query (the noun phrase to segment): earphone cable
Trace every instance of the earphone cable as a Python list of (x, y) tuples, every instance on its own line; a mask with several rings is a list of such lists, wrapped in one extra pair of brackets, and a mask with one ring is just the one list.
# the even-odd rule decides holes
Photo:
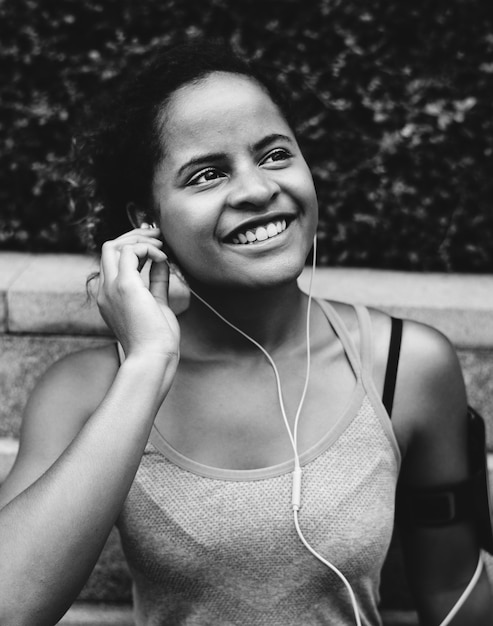
[(298, 450), (298, 426), (302, 409), (307, 393), (310, 375), (311, 354), (310, 339), (310, 320), (313, 284), (316, 262), (317, 241), (315, 235), (313, 245), (313, 255), (309, 285), (306, 318), (306, 369), (304, 386), (294, 420), (293, 431), (291, 431), (284, 404), (280, 376), (275, 362), (264, 347), (218, 312), (214, 307), (188, 286), (191, 293), (225, 323), (255, 345), (266, 357), (274, 372), (280, 408), (293, 450), (294, 458), (294, 463), (292, 493), (292, 506), (295, 528), (302, 543), (317, 559), (334, 572), (342, 581), (348, 590), (357, 626), (361, 626), (358, 607), (355, 595), (346, 577), (332, 564), (318, 553), (306, 540), (299, 525), (298, 513), (301, 507), (301, 489), (302, 473)]
[(214, 313), (225, 323), (243, 336), (261, 350), (269, 362), (274, 372), (279, 402), (282, 414), (289, 436), (290, 440), (295, 456), (295, 466), (299, 466), (299, 462), (294, 439), (288, 422), (283, 400), (281, 382), (278, 370), (272, 358), (262, 345), (252, 338), (222, 315), (204, 299), (188, 286), (190, 291), (194, 296)]

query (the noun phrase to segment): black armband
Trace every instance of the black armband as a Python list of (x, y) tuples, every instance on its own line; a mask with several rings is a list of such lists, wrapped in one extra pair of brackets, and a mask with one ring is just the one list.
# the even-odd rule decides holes
[(484, 420), (472, 407), (468, 407), (468, 448), (471, 477), (461, 482), (431, 488), (413, 488), (401, 485), (398, 486), (396, 501), (396, 523), (402, 527), (438, 527), (464, 521), (475, 522), (482, 548), (493, 554), (493, 539), (492, 510), (487, 463), (486, 441)]

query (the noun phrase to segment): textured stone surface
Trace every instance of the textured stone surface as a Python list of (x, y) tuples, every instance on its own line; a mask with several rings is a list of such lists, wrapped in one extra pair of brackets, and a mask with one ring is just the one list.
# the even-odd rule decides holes
[(39, 377), (54, 361), (69, 353), (88, 347), (106, 343), (110, 340), (105, 338), (83, 337), (65, 337), (45, 335), (41, 336), (5, 335), (0, 334), (0, 396), (3, 400), (0, 404), (0, 437), (18, 437), (23, 409), (27, 399)]
[(488, 446), (490, 450), (493, 450), (493, 349), (472, 351), (470, 350), (459, 350), (458, 354), (464, 375), (468, 396), (469, 403), (481, 413), (485, 419), (486, 423)]
[(4, 252), (0, 254), (0, 332), (7, 330), (8, 319), (7, 298), (8, 291), (29, 265), (31, 261), (31, 255), (22, 253), (8, 252)]
[(8, 312), (8, 328), (14, 332), (37, 332), (83, 334), (104, 334), (108, 332), (93, 302), (88, 299), (86, 291), (86, 279), (98, 268), (94, 259), (81, 255), (59, 254), (45, 254), (43, 255), (31, 255), (31, 261), (28, 266), (12, 284), (7, 292)]

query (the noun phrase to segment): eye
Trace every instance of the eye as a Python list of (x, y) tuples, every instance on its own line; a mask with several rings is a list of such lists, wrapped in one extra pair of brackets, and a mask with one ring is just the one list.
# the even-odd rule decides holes
[(286, 161), (290, 159), (292, 155), (289, 151), (283, 148), (276, 148), (267, 154), (262, 160), (260, 164), (262, 165), (267, 164), (265, 165), (274, 164), (281, 164)]
[(187, 183), (187, 185), (200, 185), (205, 184), (218, 179), (224, 177), (224, 173), (214, 168), (207, 168), (200, 171), (191, 177)]

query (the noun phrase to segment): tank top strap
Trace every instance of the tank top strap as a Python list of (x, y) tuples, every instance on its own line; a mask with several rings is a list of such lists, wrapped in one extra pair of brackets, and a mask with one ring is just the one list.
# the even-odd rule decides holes
[(361, 378), (362, 368), (362, 362), (357, 348), (344, 322), (333, 306), (328, 301), (316, 298), (316, 301), (323, 311), (335, 333), (342, 345), (354, 374), (357, 379)]
[(355, 308), (359, 323), (360, 331), (360, 350), (362, 366), (362, 378), (364, 386), (367, 391), (381, 402), (381, 399), (376, 387), (373, 375), (373, 370), (374, 366), (373, 355), (374, 350), (373, 343), (374, 339), (373, 336), (371, 318), (367, 307), (362, 305), (356, 305)]
[(360, 355), (362, 366), (363, 374), (365, 378), (372, 377), (373, 365), (373, 335), (370, 315), (367, 307), (363, 305), (357, 304), (355, 307), (355, 311), (358, 319), (360, 335)]

